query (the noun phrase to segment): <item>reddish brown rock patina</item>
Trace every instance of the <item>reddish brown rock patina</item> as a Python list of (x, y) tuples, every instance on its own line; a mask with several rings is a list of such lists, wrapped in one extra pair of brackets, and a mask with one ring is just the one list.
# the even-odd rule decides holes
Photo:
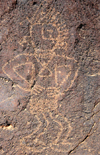
[(100, 91), (99, 87), (100, 75), (100, 65), (99, 40), (100, 6), (99, 2), (95, 0), (93, 1), (57, 0), (53, 1), (43, 0), (39, 0), (35, 1), (31, 0), (6, 0), (0, 2), (0, 155), (13, 154), (51, 155), (55, 154), (60, 155), (74, 154), (93, 155), (100, 154), (100, 148), (99, 144), (100, 134), (99, 120), (100, 114)]

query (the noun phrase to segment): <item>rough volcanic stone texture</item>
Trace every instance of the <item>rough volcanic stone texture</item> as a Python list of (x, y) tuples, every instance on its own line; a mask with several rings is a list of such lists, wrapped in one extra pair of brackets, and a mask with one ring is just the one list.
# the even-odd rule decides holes
[(0, 155), (80, 155), (100, 155), (100, 75), (100, 0), (69, 0), (5, 0), (0, 2)]

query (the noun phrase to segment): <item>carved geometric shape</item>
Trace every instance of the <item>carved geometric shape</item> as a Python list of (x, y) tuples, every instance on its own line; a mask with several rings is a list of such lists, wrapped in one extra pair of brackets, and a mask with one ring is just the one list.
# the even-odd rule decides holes
[(39, 49), (35, 51), (35, 55), (37, 59), (38, 59), (42, 66), (46, 66), (44, 65), (47, 64), (50, 60), (52, 56), (50, 55), (52, 54), (51, 51), (39, 50)]
[[(51, 50), (55, 45), (56, 43), (57, 42), (53, 40), (51, 36), (51, 35), (55, 36), (55, 34), (53, 34), (54, 28), (55, 27), (51, 27), (51, 28), (52, 29), (50, 33), (50, 29), (47, 33), (47, 29), (45, 33), (44, 32), (45, 28), (44, 29), (41, 29), (41, 24), (36, 24), (32, 26), (31, 27), (30, 33), (31, 31), (30, 35), (31, 33), (32, 43), (33, 47), (38, 47), (36, 48), (40, 47), (43, 51), (44, 49)], [(37, 28), (37, 35), (35, 35), (36, 33), (35, 29), (36, 30)], [(48, 26), (47, 23), (46, 26), (47, 26)], [(45, 24), (44, 26), (43, 24), (44, 28), (45, 26)], [(51, 26), (48, 27), (49, 28)]]
[(52, 121), (51, 123), (50, 121), (46, 130), (43, 134), (40, 135), (39, 140), (46, 144), (47, 146), (51, 144), (49, 143), (53, 143), (55, 141), (59, 134), (60, 130), (60, 126), (57, 121)]
[[(56, 83), (58, 86), (59, 87), (63, 82), (67, 80), (70, 74), (70, 70), (69, 66), (57, 66), (55, 70), (56, 82)], [(67, 79), (66, 77), (67, 75)]]
[(16, 83), (18, 87), (26, 91), (31, 91), (31, 87), (33, 86), (34, 82), (35, 79), (39, 72), (40, 64), (36, 59), (34, 55), (32, 54), (21, 54), (19, 55), (18, 55), (4, 65), (2, 68), (4, 72), (10, 79)]
[(35, 79), (35, 69), (34, 65), (30, 62), (27, 63), (18, 65), (19, 66), (16, 66), (13, 68), (16, 73), (23, 79), (30, 83), (30, 81)]
[(40, 71), (39, 75), (42, 77), (47, 77), (51, 75), (52, 74), (50, 70), (48, 68), (44, 68)]

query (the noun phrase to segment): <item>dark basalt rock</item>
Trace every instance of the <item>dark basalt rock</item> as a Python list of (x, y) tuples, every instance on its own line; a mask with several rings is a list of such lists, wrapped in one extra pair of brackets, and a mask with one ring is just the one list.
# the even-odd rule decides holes
[(99, 140), (100, 138), (100, 127), (99, 123), (100, 113), (100, 54), (99, 50), (100, 44), (100, 4), (98, 0), (83, 0), (85, 1), (77, 0), (35, 0), (5, 0), (0, 2), (0, 155), (10, 154), (13, 155), (23, 155), (27, 154), (34, 155), (77, 155), (100, 155), (100, 149)]

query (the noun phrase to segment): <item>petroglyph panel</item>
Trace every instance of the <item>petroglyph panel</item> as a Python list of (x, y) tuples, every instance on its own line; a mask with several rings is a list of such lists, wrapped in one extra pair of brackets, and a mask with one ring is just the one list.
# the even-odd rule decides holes
[[(25, 0), (24, 4), (22, 0), (20, 0), (16, 5), (14, 1), (15, 8), (9, 9), (9, 14), (6, 12), (2, 14), (0, 26), (2, 32), (0, 32), (1, 37), (0, 52), (0, 150), (2, 155), (9, 154), (15, 154), (54, 155), (66, 155), (73, 154), (75, 151), (82, 155), (82, 149), (84, 144), (89, 143), (89, 138), (93, 140), (94, 138), (92, 135), (98, 130), (100, 106), (99, 101), (100, 96), (99, 81), (100, 76), (99, 65), (99, 54), (97, 54), (97, 50), (92, 49), (93, 39), (90, 43), (86, 38), (91, 38), (92, 34), (87, 31), (89, 31), (94, 32), (94, 26), (92, 31), (89, 26), (87, 30), (86, 27), (89, 23), (81, 24), (83, 20), (83, 13), (81, 16), (81, 5), (77, 8), (78, 4), (84, 3), (86, 2), (80, 2), (74, 3), (62, 0), (53, 1), (45, 0), (39, 0), (35, 1), (31, 0)], [(93, 151), (88, 144), (88, 153)], [(91, 2), (91, 8), (95, 7)], [(78, 14), (74, 14), (76, 10), (78, 10)], [(90, 4), (84, 4), (89, 7)], [(89, 16), (89, 12), (85, 13)], [(92, 18), (91, 21), (95, 19), (96, 18)], [(79, 153), (77, 150), (79, 147)], [(96, 153), (98, 152), (99, 148)]]
[(32, 55), (26, 54), (21, 54), (17, 56), (16, 57), (5, 64), (2, 69), (3, 69), (4, 73), (13, 81), (17, 84), (18, 87), (27, 91), (29, 90), (30, 92), (31, 87), (33, 84), (39, 71), (39, 66), (40, 68), (39, 64), (34, 56), (35, 55), (30, 54)]
[[(66, 152), (67, 149), (67, 152), (70, 148), (69, 149), (70, 142), (67, 141), (67, 137), (68, 137), (72, 129), (68, 120), (62, 116), (61, 115), (57, 115), (53, 116), (52, 113), (44, 112), (46, 113), (38, 114), (38, 118), (39, 124), (36, 129), (36, 130), (24, 137), (21, 141), (25, 141), (27, 143), (26, 148), (23, 143), (21, 143), (21, 147), (25, 149), (26, 151), (30, 150), (34, 153), (40, 153), (47, 148), (51, 148), (52, 150), (56, 150), (58, 152)], [(29, 140), (30, 142), (30, 138), (34, 137), (35, 136), (32, 143), (28, 143)], [(43, 126), (45, 127), (43, 128), (45, 129), (41, 130)], [(63, 150), (62, 151), (61, 146), (63, 146)], [(30, 146), (32, 145), (33, 147)]]
[[(55, 9), (54, 8), (52, 9), (53, 6), (51, 4), (51, 13), (47, 12), (45, 12), (44, 8), (43, 10), (38, 8), (35, 15), (31, 19), (27, 19), (31, 25), (29, 30), (30, 32), (30, 36), (24, 36), (19, 42), (20, 46), (24, 46), (25, 42), (28, 46), (30, 40), (30, 42), (33, 47), (35, 51), (34, 54), (26, 54), (28, 53), (21, 54), (16, 56), (8, 62), (2, 67), (3, 72), (23, 91), (27, 91), (31, 93), (31, 96), (38, 95), (39, 95), (44, 92), (47, 96), (48, 100), (51, 98), (56, 101), (55, 102), (55, 106), (57, 103), (57, 101), (59, 97), (60, 96), (72, 86), (74, 81), (77, 76), (78, 70), (78, 66), (76, 65), (76, 61), (73, 57), (69, 57), (63, 53), (60, 55), (61, 54), (54, 52), (61, 49), (66, 50), (67, 50), (67, 41), (68, 30), (66, 29), (66, 25), (61, 19), (59, 12), (55, 13)], [(48, 90), (49, 90), (51, 89), (50, 96)], [(52, 96), (51, 93), (53, 91), (57, 93), (52, 93)], [(46, 7), (47, 7), (45, 3), (44, 5)], [(39, 17), (43, 15), (41, 18)], [(50, 19), (47, 18), (49, 17)]]
[[(77, 61), (73, 57), (69, 57), (64, 51), (61, 55), (58, 51), (60, 50), (67, 51), (67, 41), (68, 31), (66, 28), (66, 24), (61, 20), (60, 13), (55, 11), (55, 10), (51, 4), (50, 12), (48, 12), (44, 9), (41, 8), (42, 3), (38, 8), (34, 16), (30, 20), (27, 16), (27, 20), (30, 24), (29, 32), (30, 36), (25, 36), (18, 42), (23, 48), (25, 44), (33, 47), (34, 51), (33, 53), (24, 53), (17, 55), (12, 59), (3, 65), (2, 69), (5, 75), (15, 84), (15, 88), (22, 92), (18, 97), (18, 99), (15, 103), (15, 95), (10, 98), (7, 95), (6, 101), (10, 101), (12, 105), (9, 105), (9, 102), (6, 102), (6, 105), (12, 107), (13, 103), (17, 108), (16, 102), (25, 95), (25, 92), (30, 94), (29, 101), (27, 107), (32, 115), (36, 116), (38, 124), (35, 130), (30, 134), (29, 134), (20, 140), (20, 144), (22, 148), (24, 148), (23, 141), (27, 141), (27, 145), (25, 147), (26, 151), (30, 150), (35, 153), (37, 152), (40, 153), (47, 148), (50, 148), (59, 152), (62, 150), (61, 147), (64, 147), (62, 152), (66, 151), (69, 147), (70, 143), (67, 140), (68, 135), (71, 133), (72, 128), (67, 118), (60, 114), (55, 116), (52, 115), (51, 110), (56, 111), (58, 107), (58, 100), (62, 98), (62, 97), (72, 86), (78, 74), (78, 68)], [(36, 134), (36, 135), (31, 145), (38, 146), (32, 148), (28, 141), (31, 137)], [(43, 120), (46, 123), (44, 128)], [(44, 4), (44, 8), (47, 8), (46, 4)], [(1, 101), (5, 104), (5, 100)], [(4, 111), (6, 109), (3, 105)], [(2, 108), (2, 104), (0, 102), (1, 106)], [(43, 130), (40, 129), (43, 128)], [(14, 99), (14, 103), (13, 102)]]

